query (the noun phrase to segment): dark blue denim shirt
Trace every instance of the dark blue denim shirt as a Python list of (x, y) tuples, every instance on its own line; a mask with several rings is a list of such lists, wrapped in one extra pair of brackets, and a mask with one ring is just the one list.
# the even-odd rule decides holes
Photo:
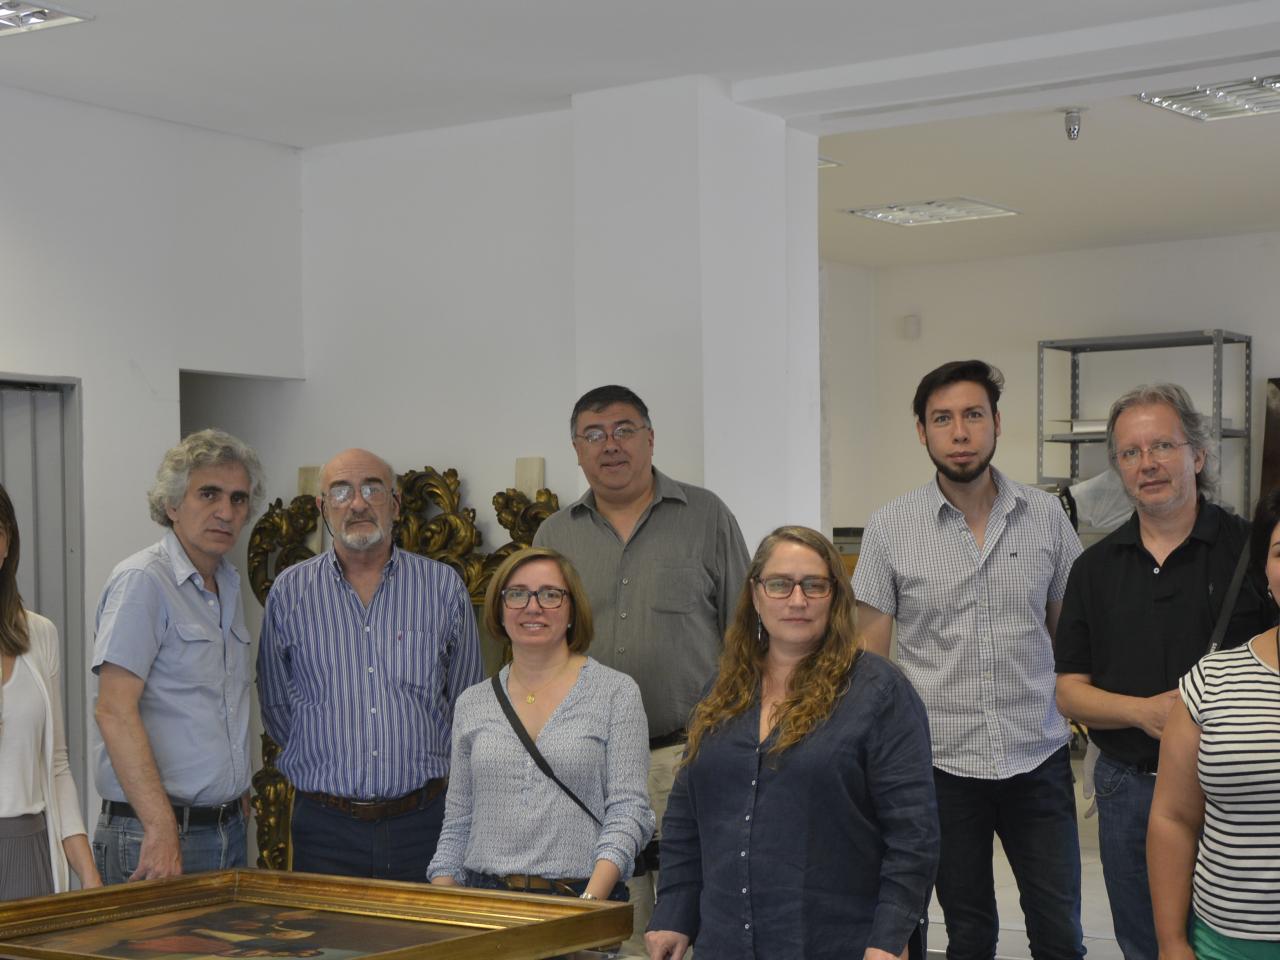
[(863, 653), (856, 662), (848, 690), (824, 723), (778, 757), (767, 754), (773, 736), (758, 744), (759, 703), (705, 738), (693, 763), (679, 772), (662, 825), (660, 890), (649, 930), (675, 930), (693, 938), (697, 960), (858, 958), (868, 946), (900, 954), (926, 910), (937, 867), (939, 834), (927, 717), (920, 699), (896, 667), (875, 654)]

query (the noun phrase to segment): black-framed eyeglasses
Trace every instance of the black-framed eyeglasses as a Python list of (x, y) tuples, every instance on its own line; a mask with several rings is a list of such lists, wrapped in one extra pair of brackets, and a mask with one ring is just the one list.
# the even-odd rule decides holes
[(532, 598), (536, 597), (539, 605), (542, 609), (555, 609), (561, 607), (568, 592), (566, 589), (547, 586), (535, 590), (519, 587), (502, 589), (501, 594), (505, 608), (516, 610), (522, 610), (526, 608)]
[(788, 599), (799, 585), (805, 597), (811, 599), (820, 599), (830, 596), (835, 582), (831, 578), (821, 577), (806, 577), (799, 580), (789, 577), (776, 576), (764, 578), (756, 577), (756, 582), (763, 590), (766, 596), (775, 599)]
[(624, 443), (630, 440), (638, 433), (649, 428), (648, 426), (637, 426), (633, 424), (618, 424), (610, 432), (600, 427), (589, 427), (580, 434), (575, 434), (574, 437), (590, 445), (598, 445), (610, 437), (617, 443)]
[(344, 507), (353, 501), (357, 488), (364, 500), (371, 505), (377, 506), (385, 502), (388, 496), (388, 488), (382, 482), (364, 482), (357, 486), (347, 483), (336, 483), (330, 486), (324, 497), (336, 504)]
[(1154, 462), (1165, 463), (1172, 459), (1179, 448), (1185, 446), (1190, 445), (1190, 441), (1176, 442), (1169, 440), (1159, 440), (1146, 447), (1134, 446), (1123, 449), (1116, 453), (1117, 462), (1124, 467), (1132, 467), (1137, 465), (1141, 462), (1142, 456), (1145, 452)]

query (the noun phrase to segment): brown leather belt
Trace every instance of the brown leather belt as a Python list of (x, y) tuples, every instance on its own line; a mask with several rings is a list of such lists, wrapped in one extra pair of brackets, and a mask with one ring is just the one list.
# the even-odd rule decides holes
[(434, 800), (444, 791), (447, 785), (447, 778), (436, 778), (429, 781), (421, 788), (397, 798), (380, 801), (360, 801), (319, 792), (302, 791), (304, 796), (322, 805), (338, 811), (363, 822), (369, 822), (402, 815)]
[(586, 879), (554, 879), (531, 875), (513, 874), (499, 877), (510, 890), (522, 892), (543, 892), (556, 893), (577, 896), (576, 885), (586, 884)]

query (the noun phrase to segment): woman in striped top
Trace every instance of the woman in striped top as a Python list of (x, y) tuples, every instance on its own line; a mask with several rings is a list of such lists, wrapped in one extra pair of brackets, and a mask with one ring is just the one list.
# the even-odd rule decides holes
[[(1169, 716), (1162, 741), (1158, 774), (1148, 831), (1148, 865), (1161, 958), (1255, 958), (1280, 956), (1280, 630), (1279, 626), (1256, 636), (1244, 646), (1207, 655), (1180, 682), (1181, 701)], [(1254, 518), (1251, 543), (1252, 569), (1265, 575), (1273, 605), (1280, 594), (1280, 492), (1277, 488), (1259, 502)]]

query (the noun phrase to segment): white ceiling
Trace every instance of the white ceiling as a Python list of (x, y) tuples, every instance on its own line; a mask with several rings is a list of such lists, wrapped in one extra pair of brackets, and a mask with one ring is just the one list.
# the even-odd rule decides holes
[[(1128, 97), (1153, 77), (1216, 81), (1280, 69), (1280, 0), (965, 0), (648, 0), (642, 4), (602, 0), (266, 0), (255, 5), (184, 0), (54, 0), (94, 19), (87, 23), (0, 38), (0, 85), (295, 147), (313, 146), (566, 108), (575, 93), (696, 73), (721, 78), (736, 101), (783, 116), (796, 128), (830, 134), (820, 148), (845, 166), (820, 172), (821, 252), (827, 258), (869, 265), (921, 263), (1264, 230), (1280, 229), (1280, 117), (1199, 124), (1139, 104)], [(1018, 218), (914, 228), (871, 223), (838, 212), (846, 207), (951, 197), (970, 196), (1021, 211)], [(1068, 144), (1056, 106), (1086, 104), (1081, 140)]]
[[(1027, 49), (1045, 48), (1045, 38), (1072, 36), (1101, 50), (1109, 44), (1089, 34), (1154, 17), (1167, 21), (1219, 8), (1236, 11), (1247, 21), (1275, 0), (1234, 3), (1224, 0), (1087, 0), (1051, 4), (1042, 0), (719, 0), (408, 0), (266, 0), (252, 5), (201, 0), (68, 0), (59, 4), (95, 17), (88, 23), (0, 38), (0, 84), (224, 132), (302, 147), (565, 108), (574, 93), (694, 73), (741, 82), (966, 48), (985, 50), (1007, 39), (1037, 38)], [(1212, 20), (1202, 30), (1179, 28), (1183, 40), (1212, 32)], [(1160, 29), (1128, 31), (1161, 39)], [(787, 86), (765, 83), (761, 96)]]
[[(953, 120), (826, 137), (821, 142), (820, 153), (845, 164), (841, 167), (820, 170), (820, 248), (824, 258), (871, 267), (966, 260), (1280, 229), (1280, 114), (1205, 123), (1188, 119), (1123, 96), (1088, 105), (1077, 142), (1066, 140), (1063, 114), (1049, 109)], [(907, 227), (875, 222), (841, 212), (845, 209), (966, 196), (1020, 212), (1018, 217)], [(1207, 75), (1205, 81), (1224, 81), (1231, 76)]]

